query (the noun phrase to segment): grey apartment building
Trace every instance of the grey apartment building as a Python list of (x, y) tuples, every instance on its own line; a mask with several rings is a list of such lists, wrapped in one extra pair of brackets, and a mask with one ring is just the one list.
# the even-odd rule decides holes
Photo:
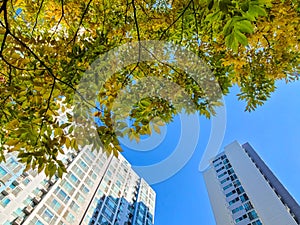
[(67, 168), (68, 173), (64, 175), (62, 179), (55, 177), (48, 179), (43, 173), (39, 174), (33, 170), (24, 173), (24, 166), (17, 161), (16, 157), (12, 154), (8, 155), (6, 163), (1, 163), (0, 168), (0, 180), (3, 182), (0, 187), (0, 224), (3, 225), (70, 225), (139, 225), (154, 225), (155, 200), (156, 196), (154, 190), (141, 178), (132, 170), (131, 166), (125, 158), (120, 154), (119, 157), (109, 156), (100, 152), (85, 148), (80, 151), (70, 151), (64, 156), (63, 160)]
[(203, 174), (211, 204), (217, 225), (230, 225), (234, 224), (241, 225), (295, 225), (300, 224), (300, 208), (298, 204), (255, 151), (248, 142), (242, 145), (235, 141), (224, 148), (223, 152), (219, 154), (211, 160), (210, 166)]

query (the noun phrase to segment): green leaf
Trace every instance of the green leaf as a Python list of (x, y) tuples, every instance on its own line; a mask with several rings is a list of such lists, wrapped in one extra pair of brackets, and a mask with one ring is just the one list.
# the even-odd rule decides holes
[(246, 36), (242, 33), (236, 29), (234, 29), (234, 33), (235, 37), (238, 41), (239, 42), (243, 45), (245, 46), (248, 45), (248, 41)]
[(240, 21), (235, 24), (235, 28), (239, 30), (240, 32), (244, 33), (248, 33), (250, 34), (254, 32), (253, 27), (250, 21), (248, 20), (243, 20), (241, 21)]
[(261, 7), (257, 5), (252, 5), (253, 9), (251, 9), (255, 11), (257, 15), (263, 16), (267, 16), (267, 14), (264, 8)]
[(232, 19), (229, 19), (225, 25), (223, 29), (223, 33), (225, 37), (229, 35), (232, 31), (233, 26), (232, 25)]

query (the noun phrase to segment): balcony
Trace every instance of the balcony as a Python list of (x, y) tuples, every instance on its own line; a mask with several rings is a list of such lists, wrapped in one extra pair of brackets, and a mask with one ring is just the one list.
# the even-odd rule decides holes
[(30, 205), (26, 207), (23, 209), (23, 210), (26, 215), (28, 215), (33, 211), (33, 207)]
[(29, 175), (28, 173), (24, 171), (22, 174), (25, 178), (26, 177)]
[(13, 225), (21, 225), (24, 219), (23, 217), (19, 217), (13, 221), (12, 224)]
[(41, 199), (42, 198), (37, 196), (33, 198), (33, 200), (34, 204), (38, 204), (41, 200)]
[(18, 186), (19, 184), (20, 183), (16, 180), (15, 179), (12, 183), (13, 185)]
[(12, 189), (9, 187), (6, 188), (6, 189), (1, 192), (4, 196), (7, 196), (10, 192), (11, 194)]
[(46, 188), (42, 188), (40, 189), (43, 194), (46, 194), (48, 192)]

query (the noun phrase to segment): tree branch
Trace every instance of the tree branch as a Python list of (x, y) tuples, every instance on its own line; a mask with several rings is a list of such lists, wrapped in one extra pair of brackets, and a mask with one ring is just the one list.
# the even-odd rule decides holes
[(162, 40), (163, 37), (170, 28), (181, 18), (188, 8), (193, 1), (194, 0), (190, 0), (186, 7), (184, 9), (176, 19), (167, 27), (161, 35), (160, 39), (158, 40)]
[(45, 0), (42, 0), (41, 3), (41, 4), (38, 10), (35, 21), (31, 34), (32, 36), (33, 34), (33, 33), (36, 27), (38, 22), (38, 18), (42, 8), (44, 1)]
[(196, 30), (196, 32), (197, 44), (199, 40), (199, 34), (198, 23), (196, 15), (196, 11), (195, 7), (194, 0), (192, 2), (193, 13), (194, 15)]
[(141, 45), (140, 41), (141, 41), (140, 35), (138, 22), (137, 20), (136, 9), (135, 2), (136, 1), (132, 0), (132, 3), (134, 15), (134, 19), (137, 33), (138, 38), (139, 50), (138, 62), (140, 62), (141, 50)]
[(54, 34), (52, 34), (50, 39), (52, 39), (57, 30), (59, 26), (59, 25), (64, 17), (64, 0), (61, 0), (62, 8), (61, 6), (61, 11), (62, 13), (60, 18), (53, 33)]
[(92, 1), (93, 0), (89, 0), (89, 1), (86, 8), (85, 9), (82, 15), (77, 29), (74, 36), (73, 37), (68, 44), (70, 44), (72, 42), (74, 43), (76, 40), (76, 38), (78, 34), (80, 28), (83, 22), (83, 20), (85, 16), (87, 13), (89, 7)]

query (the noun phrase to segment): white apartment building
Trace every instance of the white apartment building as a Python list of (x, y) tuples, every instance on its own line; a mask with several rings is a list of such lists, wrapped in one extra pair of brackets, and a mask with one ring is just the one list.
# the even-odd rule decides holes
[(217, 225), (231, 225), (235, 224), (242, 225), (295, 225), (300, 224), (300, 209), (299, 205), (280, 182), (254, 150), (249, 143), (241, 145), (236, 141), (225, 147), (225, 151), (217, 155), (211, 162), (210, 166), (203, 174), (211, 204)]
[(152, 188), (141, 178), (134, 172), (126, 159), (121, 155), (117, 158), (113, 156), (107, 157), (105, 154), (86, 148), (78, 152), (69, 152), (64, 160), (68, 173), (64, 175), (61, 180), (54, 176), (51, 180), (47, 179), (43, 173), (39, 174), (35, 171), (23, 172), (24, 166), (19, 163), (14, 155), (9, 156), (6, 163), (1, 163), (0, 168), (0, 179), (3, 183), (0, 187), (0, 224), (6, 225), (10, 224), (17, 225), (21, 224), (28, 225), (66, 225), (71, 224), (90, 225), (94, 224), (101, 225), (150, 225), (154, 224), (155, 200), (156, 195)]

